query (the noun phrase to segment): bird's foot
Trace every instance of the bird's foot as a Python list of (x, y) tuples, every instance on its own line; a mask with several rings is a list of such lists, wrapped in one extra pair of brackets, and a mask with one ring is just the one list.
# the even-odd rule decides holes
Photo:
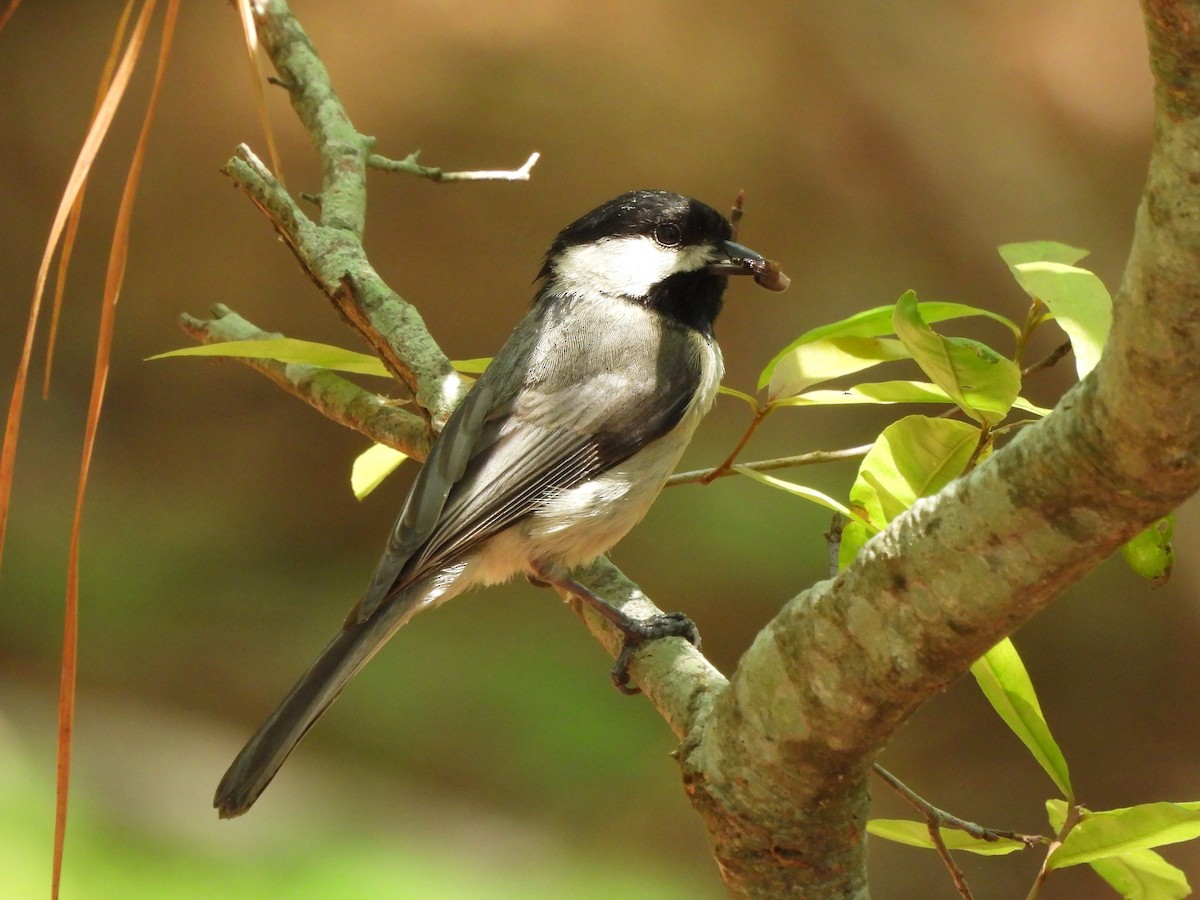
[(640, 693), (640, 688), (630, 685), (628, 667), (636, 651), (647, 641), (667, 637), (681, 637), (696, 647), (700, 647), (700, 635), (694, 622), (683, 613), (676, 612), (659, 615), (643, 620), (626, 619), (618, 625), (625, 639), (610, 674), (614, 686), (624, 694), (633, 695)]

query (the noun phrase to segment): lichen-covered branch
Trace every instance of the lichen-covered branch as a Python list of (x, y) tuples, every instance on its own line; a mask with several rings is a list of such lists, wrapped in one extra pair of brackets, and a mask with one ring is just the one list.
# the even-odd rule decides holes
[(336, 94), (325, 69), (303, 29), (282, 0), (269, 0), (255, 5), (259, 38), (321, 160), (323, 174), (319, 224), (308, 218), (268, 170), (245, 146), (224, 169), (268, 217), (310, 276), (416, 399), (417, 405), (440, 427), (465, 391), (465, 386), (426, 328), (417, 310), (386, 285), (367, 259), (362, 243), (366, 212), (366, 180), (373, 139), (357, 132)]
[[(269, 359), (237, 358), (238, 362), (263, 374), (289, 393), (307, 403), (327, 418), (361, 433), (374, 442), (385, 444), (418, 459), (424, 459), (430, 442), (427, 428), (422, 418), (364, 389), (328, 370), (306, 365), (288, 364)], [(213, 319), (200, 319), (185, 314), (179, 319), (182, 329), (200, 343), (208, 344), (232, 341), (271, 339), (281, 335), (263, 331), (225, 306), (218, 304), (212, 308)]]
[[(366, 207), (365, 177), (368, 167), (390, 168), (444, 181), (527, 179), (537, 153), (517, 170), (443, 173), (430, 167), (397, 163), (372, 153), (373, 139), (358, 133), (337, 97), (326, 70), (302, 28), (283, 0), (262, 0), (254, 5), (260, 40), (279, 76), (274, 81), (286, 90), (321, 159), (324, 175), (317, 222), (310, 218), (261, 160), (243, 144), (223, 170), (269, 220), (310, 278), (409, 389), (433, 426), (418, 432), (416, 415), (390, 406), (332, 373), (263, 360), (238, 360), (264, 374), (330, 418), (423, 460), (431, 432), (441, 427), (466, 388), (428, 332), (417, 311), (387, 287), (369, 263), (361, 243)], [(696, 711), (705, 708), (701, 696), (726, 682), (696, 650), (678, 638), (643, 647), (630, 666), (631, 676), (681, 736), (691, 727)], [(580, 577), (594, 590), (619, 607), (631, 602), (637, 615), (650, 617), (660, 612), (633, 583), (603, 559)], [(255, 327), (222, 308), (214, 320), (183, 319), (185, 330), (201, 341), (263, 337)], [(608, 624), (577, 609), (602, 644), (615, 656), (619, 640)]]

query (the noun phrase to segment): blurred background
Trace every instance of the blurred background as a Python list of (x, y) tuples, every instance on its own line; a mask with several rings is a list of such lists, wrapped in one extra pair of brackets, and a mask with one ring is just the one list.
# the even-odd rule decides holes
[[(360, 349), (254, 207), (217, 171), (242, 140), (266, 157), (235, 13), (229, 3), (185, 4), (142, 184), (83, 531), (80, 688), (64, 893), (73, 897), (329, 897), (566, 897), (716, 898), (724, 895), (699, 823), (680, 788), (671, 734), (644, 701), (619, 696), (608, 683), (609, 661), (553, 595), (521, 583), (468, 596), (413, 622), (371, 665), (299, 749), (250, 816), (220, 823), (210, 806), (214, 784), (244, 740), (331, 635), (366, 582), (413, 471), (402, 472), (361, 504), (349, 493), (349, 465), (366, 440), (323, 419), (239, 364), (143, 358), (187, 344), (175, 320), (222, 301), (264, 329)], [(377, 268), (421, 313), (451, 358), (491, 355), (526, 309), (541, 255), (557, 230), (604, 199), (637, 186), (679, 190), (724, 209), (745, 188), (743, 242), (782, 262), (794, 285), (782, 296), (735, 283), (718, 327), (731, 386), (751, 392), (766, 360), (801, 331), (916, 289), (920, 298), (963, 301), (1022, 318), (1027, 305), (994, 250), (1002, 242), (1048, 238), (1091, 249), (1087, 264), (1116, 289), (1150, 148), (1151, 88), (1138, 9), (1133, 0), (922, 0), (908, 4), (744, 2), (720, 9), (673, 2), (546, 0), (531, 3), (295, 2), (351, 116), (383, 153), (453, 169), (517, 167), (534, 149), (544, 154), (528, 184), (443, 185), (372, 174), (367, 247)], [(6, 898), (46, 896), (53, 822), (54, 726), (67, 546), (107, 243), (152, 66), (145, 63), (95, 170), (72, 270), (50, 400), (28, 399), (0, 595), (0, 862)], [(1083, 801), (1095, 808), (1198, 798), (1197, 505), (1180, 510), (1177, 569), (1169, 585), (1156, 591), (1111, 560), (1016, 636)], [(825, 575), (825, 512), (741, 478), (708, 486), (672, 488), (612, 557), (664, 609), (684, 609), (699, 623), (709, 658), (725, 673), (784, 601)], [(0, 382), (11, 383), (42, 245), (82, 137), (117, 12), (112, 3), (24, 4), (0, 37), (0, 199), (3, 228)], [(967, 680), (924, 707), (891, 744), (882, 762), (941, 807), (992, 826), (1039, 833), (1052, 786)], [(899, 409), (785, 410), (772, 418), (744, 456), (747, 460), (868, 442)], [(872, 894), (884, 900), (955, 896), (934, 854), (871, 842)], [(978, 897), (1023, 896), (1039, 863), (1033, 857), (961, 860)], [(744, 405), (724, 398), (687, 454), (686, 469), (719, 463), (748, 423)], [(277, 89), (268, 94), (292, 190), (320, 189), (311, 151)], [(1103, 884), (1084, 867), (1053, 876), (1043, 897), (1102, 896)], [(784, 474), (844, 498), (855, 466), (849, 462)], [(1028, 384), (1027, 395), (1049, 406), (1074, 378), (1069, 360)], [(959, 322), (952, 327), (1011, 353), (1005, 331)], [(1168, 859), (1200, 877), (1200, 847), (1166, 847)], [(880, 790), (876, 815), (908, 816), (907, 807)]]

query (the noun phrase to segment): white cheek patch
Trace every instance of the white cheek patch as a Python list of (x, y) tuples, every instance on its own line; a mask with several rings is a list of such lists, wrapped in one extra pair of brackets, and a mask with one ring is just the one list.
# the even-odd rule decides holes
[(565, 249), (554, 265), (553, 270), (559, 288), (568, 291), (596, 291), (612, 295), (643, 297), (658, 283), (675, 273), (695, 271), (710, 263), (710, 248), (702, 246), (665, 247), (646, 236), (627, 236), (604, 239), (598, 242), (575, 246)]

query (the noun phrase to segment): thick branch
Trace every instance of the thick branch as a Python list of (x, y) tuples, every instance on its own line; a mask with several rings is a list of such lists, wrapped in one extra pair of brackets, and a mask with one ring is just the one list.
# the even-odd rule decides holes
[(715, 849), (732, 891), (745, 896), (843, 897), (865, 895), (861, 832), (865, 810), (865, 774), (881, 746), (919, 705), (965, 672), (974, 659), (1041, 609), (1148, 523), (1190, 497), (1200, 479), (1200, 377), (1200, 125), (1195, 116), (1200, 55), (1200, 1), (1145, 0), (1145, 9), (1156, 74), (1158, 105), (1154, 150), (1128, 267), (1117, 299), (1111, 341), (1097, 369), (1062, 400), (1052, 416), (1024, 430), (1001, 452), (935, 497), (922, 500), (864, 548), (857, 561), (833, 582), (822, 582), (790, 602), (757, 638), (702, 727), (686, 744), (685, 775), (712, 830)]

